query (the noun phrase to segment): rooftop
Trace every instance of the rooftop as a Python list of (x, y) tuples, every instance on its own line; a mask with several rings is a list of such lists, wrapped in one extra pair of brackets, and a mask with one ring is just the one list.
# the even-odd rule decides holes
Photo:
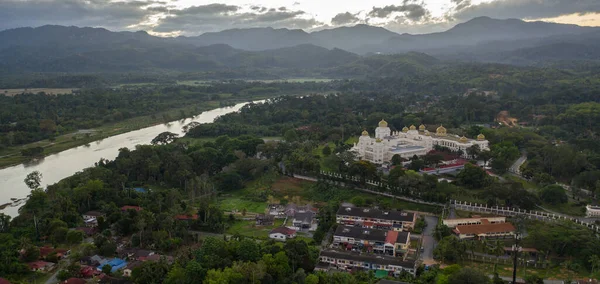
[(280, 233), (286, 235), (292, 235), (296, 233), (296, 231), (292, 229), (290, 229), (286, 227), (279, 227), (272, 229), (269, 234), (278, 233)]
[(370, 255), (357, 253), (334, 251), (336, 250), (323, 250), (320, 255), (337, 259), (342, 259), (354, 261), (359, 261), (382, 265), (391, 265), (403, 267), (411, 269), (415, 267), (415, 261), (404, 261), (400, 258), (380, 256)]
[(416, 151), (425, 149), (424, 147), (418, 146), (393, 146), (391, 147), (390, 148), (390, 152), (395, 153), (404, 153)]
[(374, 208), (350, 207), (340, 207), (337, 212), (337, 215), (348, 216), (356, 216), (366, 218), (371, 218), (378, 219), (399, 221), (406, 222), (410, 222), (414, 220), (414, 213), (405, 212), (392, 210), (388, 211), (378, 209)]
[(476, 225), (459, 225), (454, 229), (460, 234), (472, 234), (476, 235), (488, 233), (495, 233), (512, 232), (516, 231), (515, 227), (510, 223), (505, 223), (484, 224)]
[(98, 216), (103, 216), (104, 214), (104, 213), (96, 211), (89, 211), (83, 214), (84, 215), (89, 216), (100, 217)]

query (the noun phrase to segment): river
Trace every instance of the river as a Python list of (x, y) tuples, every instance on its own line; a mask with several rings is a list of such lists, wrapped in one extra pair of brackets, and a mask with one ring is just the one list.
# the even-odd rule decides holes
[[(25, 199), (31, 190), (24, 183), (25, 176), (34, 171), (39, 171), (42, 175), (42, 184), (46, 186), (55, 183), (84, 169), (92, 166), (102, 158), (113, 160), (118, 154), (118, 150), (125, 147), (132, 149), (137, 145), (147, 144), (160, 133), (167, 131), (183, 135), (182, 127), (193, 121), (201, 123), (211, 123), (219, 116), (234, 112), (239, 110), (248, 103), (241, 103), (231, 107), (219, 108), (204, 112), (194, 117), (181, 121), (174, 121), (170, 123), (157, 125), (109, 137), (86, 145), (70, 149), (48, 156), (43, 159), (31, 164), (23, 164), (6, 168), (0, 170), (0, 205), (12, 202), (11, 198), (16, 199)], [(0, 212), (14, 217), (18, 215), (18, 208), (22, 205), (21, 201), (12, 206), (8, 206)]]

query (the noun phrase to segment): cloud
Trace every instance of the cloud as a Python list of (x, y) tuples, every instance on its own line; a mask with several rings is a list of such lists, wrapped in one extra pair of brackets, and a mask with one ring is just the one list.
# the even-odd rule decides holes
[(399, 6), (393, 5), (389, 5), (382, 7), (373, 7), (371, 11), (367, 15), (374, 18), (386, 18), (393, 13), (398, 12), (403, 12), (405, 17), (411, 20), (416, 21), (428, 15), (429, 13), (427, 9), (425, 9), (423, 5), (412, 3), (406, 3), (410, 1), (405, 0), (403, 4)]
[(528, 19), (547, 18), (576, 13), (596, 12), (600, 11), (600, 1), (596, 0), (496, 0), (487, 3), (483, 3), (476, 5), (470, 5), (464, 8), (453, 15), (454, 18), (462, 21), (471, 19), (475, 17), (486, 16), (503, 19), (510, 18)]
[(354, 14), (347, 12), (344, 13), (340, 13), (335, 16), (331, 19), (331, 23), (334, 25), (339, 25), (352, 24), (357, 22), (361, 20)]
[(31, 0), (27, 1), (15, 0), (2, 0), (0, 3), (0, 30), (11, 28), (29, 26), (38, 26), (50, 24), (86, 26), (99, 26), (111, 29), (129, 29), (126, 27), (135, 25), (148, 20), (151, 16), (161, 13), (158, 8), (144, 9), (150, 6), (160, 6), (168, 3), (160, 1), (126, 1), (94, 0), (85, 1), (73, 0)]
[(307, 16), (305, 12), (300, 10), (294, 11), (287, 8), (285, 10), (281, 7), (277, 9), (272, 8), (270, 9), (258, 6), (252, 6), (249, 11), (243, 11), (242, 7), (220, 4), (212, 4), (201, 6), (194, 6), (176, 11), (172, 11), (170, 15), (160, 20), (157, 25), (153, 28), (153, 32), (164, 33), (171, 33), (176, 32), (187, 35), (196, 35), (204, 32), (219, 31), (228, 28), (242, 28), (261, 27), (309, 29), (323, 24), (312, 18)]
[(470, 6), (471, 6), (471, 0), (452, 0), (450, 1), (456, 5), (455, 10), (458, 11)]

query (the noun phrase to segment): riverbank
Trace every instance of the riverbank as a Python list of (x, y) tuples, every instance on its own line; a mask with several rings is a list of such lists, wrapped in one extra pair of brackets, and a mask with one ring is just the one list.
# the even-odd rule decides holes
[[(169, 109), (161, 112), (150, 115), (136, 117), (113, 123), (109, 123), (96, 128), (76, 131), (61, 135), (56, 137), (52, 140), (47, 139), (23, 145), (7, 148), (0, 151), (0, 170), (15, 165), (37, 162), (36, 160), (22, 155), (20, 151), (27, 148), (40, 147), (44, 148), (43, 158), (72, 148), (90, 144), (107, 138), (113, 136), (168, 122), (179, 119), (191, 118), (203, 112), (225, 106), (252, 100), (258, 100), (268, 98), (273, 96), (254, 96), (241, 99), (237, 99), (217, 100), (194, 103), (185, 107)], [(40, 157), (37, 159), (44, 159)]]

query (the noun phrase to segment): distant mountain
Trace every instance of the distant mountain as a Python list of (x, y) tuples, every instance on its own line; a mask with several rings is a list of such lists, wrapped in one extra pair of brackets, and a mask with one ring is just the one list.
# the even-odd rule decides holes
[(342, 27), (331, 29), (322, 30), (311, 34), (317, 44), (329, 48), (338, 48), (353, 51), (368, 46), (381, 44), (393, 37), (399, 35), (384, 28), (361, 24), (350, 27)]
[(272, 49), (295, 46), (302, 44), (308, 44), (315, 43), (311, 35), (302, 30), (297, 29), (293, 30), (287, 29), (275, 29), (270, 28), (231, 29), (218, 32), (205, 33), (199, 36), (193, 37), (183, 37), (177, 38), (183, 42), (193, 44), (199, 46), (203, 45), (226, 44), (238, 49), (254, 51)]

